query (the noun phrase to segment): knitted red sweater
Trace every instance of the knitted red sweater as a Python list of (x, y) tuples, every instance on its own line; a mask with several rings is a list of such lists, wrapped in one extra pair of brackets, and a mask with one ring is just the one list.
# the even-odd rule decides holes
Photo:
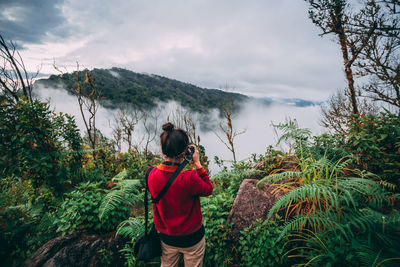
[[(162, 233), (171, 236), (179, 236), (191, 234), (199, 230), (202, 225), (202, 216), (199, 197), (211, 195), (213, 189), (208, 174), (204, 168), (199, 169), (183, 171), (179, 174), (166, 193), (156, 206), (153, 202), (153, 209), (155, 228)], [(157, 196), (169, 178), (178, 166), (170, 166), (162, 164), (153, 169), (149, 175), (148, 179), (149, 191), (154, 199)]]

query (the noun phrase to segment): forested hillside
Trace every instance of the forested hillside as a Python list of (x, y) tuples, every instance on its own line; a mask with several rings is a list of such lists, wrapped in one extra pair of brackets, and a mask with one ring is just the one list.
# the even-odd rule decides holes
[[(230, 99), (237, 103), (249, 99), (247, 96), (236, 93), (230, 93), (215, 89), (204, 89), (194, 85), (156, 75), (141, 74), (128, 70), (115, 67), (111, 69), (94, 69), (89, 72), (94, 79), (96, 87), (102, 101), (103, 106), (113, 108), (121, 104), (135, 105), (140, 108), (150, 108), (154, 106), (158, 100), (165, 101), (173, 100), (178, 102), (182, 105), (198, 112), (214, 108), (222, 109), (225, 100)], [(52, 75), (47, 79), (38, 80), (34, 86), (55, 87), (62, 85), (71, 93), (75, 94), (78, 78), (75, 73), (67, 73), (60, 75)], [(83, 94), (89, 94), (88, 84), (83, 83)], [(79, 71), (79, 81), (85, 80), (85, 71)]]

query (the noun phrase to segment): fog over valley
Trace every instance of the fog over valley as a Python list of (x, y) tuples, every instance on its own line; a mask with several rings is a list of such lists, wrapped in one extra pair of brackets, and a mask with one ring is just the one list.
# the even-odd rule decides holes
[[(277, 141), (277, 134), (272, 125), (273, 124), (282, 123), (289, 119), (296, 119), (300, 127), (311, 129), (314, 134), (322, 133), (324, 129), (318, 124), (320, 113), (318, 105), (312, 106), (300, 107), (281, 102), (272, 102), (269, 106), (255, 101), (249, 101), (242, 104), (240, 111), (233, 115), (233, 126), (238, 132), (245, 131), (243, 134), (237, 136), (235, 140), (235, 147), (237, 159), (242, 160), (249, 158), (254, 153), (260, 154), (266, 151), (267, 146), (271, 145), (275, 146)], [(233, 159), (232, 154), (218, 138), (215, 131), (223, 138), (223, 132), (219, 129), (218, 125), (222, 120), (217, 110), (213, 110), (205, 114), (200, 114), (196, 112), (191, 112), (184, 108), (174, 101), (168, 102), (159, 102), (157, 108), (151, 112), (159, 119), (148, 124), (152, 127), (157, 127), (156, 137), (150, 144), (149, 148), (152, 152), (160, 153), (159, 142), (159, 136), (161, 132), (161, 125), (169, 119), (171, 120), (176, 113), (188, 113), (197, 124), (197, 133), (201, 139), (200, 143), (205, 147), (206, 153), (210, 160), (210, 170), (214, 174), (220, 170), (214, 161), (214, 156), (218, 156), (221, 159), (229, 161)], [(56, 112), (61, 112), (70, 114), (74, 116), (77, 124), (83, 136), (85, 133), (85, 128), (83, 120), (80, 113), (77, 97), (60, 88), (55, 89), (38, 87), (35, 92), (38, 98), (49, 102), (52, 109)], [(96, 115), (96, 126), (105, 137), (112, 139), (112, 129), (115, 124), (115, 117), (117, 117), (120, 109), (109, 109), (105, 108), (100, 105)], [(145, 142), (143, 139), (146, 134), (142, 121), (139, 121), (134, 130), (133, 137), (133, 145), (138, 145), (140, 151), (144, 148)], [(122, 151), (127, 151), (127, 144), (123, 142)], [(226, 162), (228, 166), (231, 164)]]

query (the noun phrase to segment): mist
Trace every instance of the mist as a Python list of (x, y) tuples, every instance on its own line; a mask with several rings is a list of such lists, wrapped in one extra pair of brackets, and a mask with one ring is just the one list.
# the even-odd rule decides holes
[[(276, 146), (278, 136), (272, 125), (284, 122), (288, 119), (296, 119), (300, 127), (304, 128), (308, 128), (315, 134), (321, 134), (324, 130), (319, 124), (320, 117), (319, 106), (298, 107), (285, 104), (272, 104), (267, 106), (254, 101), (250, 101), (243, 104), (239, 113), (234, 115), (232, 121), (233, 127), (237, 132), (246, 131), (242, 134), (238, 135), (235, 139), (236, 160), (244, 160), (250, 157), (253, 153), (261, 154), (265, 153), (266, 149), (269, 145)], [(198, 126), (198, 134), (201, 139), (201, 144), (205, 147), (206, 153), (210, 160), (210, 169), (212, 174), (216, 174), (221, 169), (214, 163), (214, 155), (226, 161), (228, 166), (233, 158), (232, 154), (228, 149), (218, 138), (215, 133), (216, 132), (223, 138), (223, 133), (218, 129), (218, 125), (221, 120), (217, 110), (213, 110), (206, 114), (189, 113)], [(49, 103), (52, 109), (56, 112), (67, 113), (74, 116), (78, 127), (81, 131), (82, 137), (85, 133), (85, 128), (83, 120), (81, 116), (77, 98), (61, 88), (56, 89), (42, 88), (36, 88), (36, 96), (40, 99)], [(173, 114), (177, 109), (181, 112), (189, 112), (177, 103), (172, 101), (167, 103), (159, 102), (154, 112), (158, 119), (148, 123), (152, 127), (156, 127), (157, 131), (155, 139), (150, 144), (149, 150), (155, 153), (161, 153), (159, 142), (159, 136), (161, 133), (161, 125), (172, 118)], [(112, 138), (112, 128), (115, 118), (121, 109), (106, 109), (100, 105), (96, 115), (96, 126), (105, 137)], [(143, 149), (143, 137), (146, 133), (141, 121), (135, 127), (133, 138), (133, 144), (138, 145), (139, 149)], [(125, 143), (122, 148), (123, 152), (127, 150), (127, 146)], [(284, 147), (278, 147), (281, 149), (287, 149)]]

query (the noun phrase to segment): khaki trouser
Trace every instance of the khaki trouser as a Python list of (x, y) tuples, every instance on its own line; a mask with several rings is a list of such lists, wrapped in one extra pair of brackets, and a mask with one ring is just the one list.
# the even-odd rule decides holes
[(193, 246), (185, 248), (181, 248), (167, 245), (161, 241), (162, 252), (161, 261), (161, 267), (174, 267), (178, 266), (179, 261), (180, 257), (180, 253), (182, 253), (184, 258), (185, 267), (200, 267), (203, 265), (203, 261), (205, 250), (205, 237), (203, 237), (198, 243)]

